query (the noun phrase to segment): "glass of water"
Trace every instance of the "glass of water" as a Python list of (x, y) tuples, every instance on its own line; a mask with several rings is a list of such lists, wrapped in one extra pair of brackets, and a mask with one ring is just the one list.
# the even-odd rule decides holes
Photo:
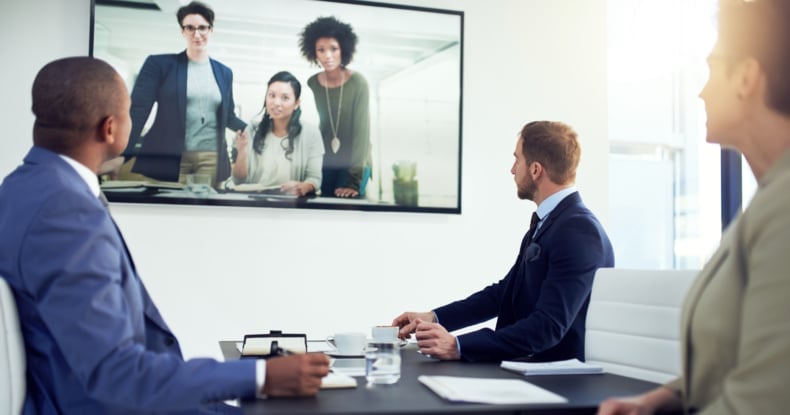
[(401, 363), (400, 348), (398, 342), (383, 342), (375, 341), (369, 343), (365, 350), (366, 368), (366, 378), (368, 385), (385, 384), (394, 384), (400, 379), (401, 371)]
[(205, 196), (209, 194), (211, 190), (211, 186), (212, 180), (211, 176), (207, 174), (187, 174), (186, 177), (186, 184), (185, 189), (190, 192), (198, 196)]

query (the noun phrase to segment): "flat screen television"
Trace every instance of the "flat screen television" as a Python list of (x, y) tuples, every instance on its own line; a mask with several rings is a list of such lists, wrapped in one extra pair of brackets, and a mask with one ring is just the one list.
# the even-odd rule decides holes
[[(136, 158), (131, 156), (114, 174), (102, 176), (102, 187), (111, 202), (331, 209), (449, 213), (461, 213), (461, 187), (463, 46), (464, 13), (459, 11), (362, 1), (334, 0), (210, 0), (205, 2), (216, 14), (206, 48), (210, 57), (232, 70), (233, 116), (253, 126), (262, 118), (268, 80), (277, 72), (288, 71), (301, 82), (301, 122), (306, 125), (321, 126), (316, 100), (332, 98), (325, 113), (337, 115), (333, 100), (341, 96), (308, 87), (308, 79), (325, 69), (305, 59), (300, 48), (300, 38), (307, 24), (326, 16), (350, 25), (358, 40), (353, 58), (346, 68), (366, 79), (368, 87), (369, 156), (359, 197), (343, 198), (318, 191), (302, 197), (284, 193), (277, 187), (217, 175), (208, 186), (197, 183), (206, 177), (182, 174), (176, 179), (151, 178), (135, 168)], [(133, 92), (144, 63), (150, 55), (182, 53), (188, 42), (175, 14), (186, 1), (172, 0), (93, 0), (91, 8), (90, 54), (115, 66)], [(226, 150), (231, 166), (237, 162), (236, 132), (227, 127), (215, 153)], [(136, 150), (151, 136), (147, 136), (158, 113), (173, 102), (155, 103), (147, 117)], [(335, 150), (329, 137), (322, 137), (323, 157)], [(181, 114), (169, 122), (188, 122)], [(348, 100), (340, 110), (354, 106)]]

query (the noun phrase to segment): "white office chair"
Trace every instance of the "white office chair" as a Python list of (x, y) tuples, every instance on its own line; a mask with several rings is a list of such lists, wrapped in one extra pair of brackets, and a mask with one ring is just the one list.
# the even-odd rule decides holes
[(20, 414), (25, 396), (25, 353), (23, 339), (20, 329), (17, 310), (13, 295), (5, 280), (0, 277), (0, 415)]
[(679, 339), (680, 331), (680, 311), (687, 291), (697, 274), (698, 270), (638, 270), (603, 268), (596, 272), (586, 322), (585, 355), (587, 361), (603, 367), (607, 372), (659, 383), (664, 383), (677, 377), (681, 371), (681, 359)]

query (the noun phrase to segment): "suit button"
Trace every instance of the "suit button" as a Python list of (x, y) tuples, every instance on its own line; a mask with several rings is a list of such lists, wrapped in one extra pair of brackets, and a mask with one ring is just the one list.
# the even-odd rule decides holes
[(171, 337), (169, 337), (165, 339), (165, 345), (169, 347), (172, 347), (176, 342), (175, 338)]

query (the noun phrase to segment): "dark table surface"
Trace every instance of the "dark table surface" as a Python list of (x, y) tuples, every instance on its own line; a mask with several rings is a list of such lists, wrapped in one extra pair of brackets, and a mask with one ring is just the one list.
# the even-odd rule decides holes
[[(241, 406), (245, 414), (479, 414), (594, 414), (599, 403), (608, 397), (638, 394), (654, 388), (658, 384), (612, 374), (574, 375), (523, 376), (501, 369), (497, 363), (476, 363), (439, 361), (420, 355), (412, 345), (402, 349), (401, 379), (395, 385), (378, 385), (367, 388), (364, 377), (357, 378), (359, 386), (353, 389), (321, 390), (315, 398), (273, 399), (242, 402)], [(421, 375), (431, 375), (510, 379), (522, 379), (567, 398), (568, 404), (535, 404), (501, 405), (450, 402), (440, 397), (416, 380)], [(237, 341), (221, 341), (220, 346), (226, 360), (237, 359), (240, 354), (236, 346)]]

